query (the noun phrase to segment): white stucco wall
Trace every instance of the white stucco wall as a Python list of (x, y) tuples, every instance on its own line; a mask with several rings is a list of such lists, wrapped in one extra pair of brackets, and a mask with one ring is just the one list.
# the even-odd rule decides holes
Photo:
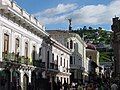
[(70, 40), (74, 41), (72, 42), (74, 43), (72, 44), (77, 44), (77, 48), (74, 48), (74, 45), (73, 45), (73, 49), (71, 49), (72, 55), (74, 59), (75, 56), (75, 64), (71, 64), (71, 68), (81, 69), (80, 68), (80, 67), (84, 67), (84, 62), (86, 59), (86, 45), (84, 41), (82, 40), (80, 36), (74, 33), (70, 33), (66, 31), (56, 30), (52, 30), (54, 31), (49, 31), (49, 32), (54, 39), (61, 43), (65, 46), (67, 46), (67, 42), (69, 42), (70, 45)]
[[(26, 29), (21, 26), (18, 25), (7, 18), (3, 16), (0, 15), (0, 61), (5, 61), (2, 58), (2, 53), (4, 50), (4, 34), (7, 33), (5, 34), (9, 35), (9, 53), (15, 52), (15, 39), (18, 38), (19, 40), (19, 52), (20, 54), (18, 55), (23, 56), (25, 55), (24, 49), (25, 51), (25, 43), (27, 40), (28, 44), (28, 59), (29, 57), (31, 62), (32, 58), (31, 54), (32, 56), (33, 44), (36, 48), (36, 53), (37, 51), (36, 58), (37, 59), (39, 58), (38, 53), (39, 55), (39, 48), (43, 45), (41, 45), (43, 41), (44, 40), (40, 37), (39, 37), (33, 33)], [(23, 75), (26, 74), (27, 74), (29, 78), (29, 82), (31, 82), (31, 74), (32, 70), (21, 69), (17, 71), (21, 72), (20, 73), (20, 77), (21, 87), (23, 84)], [(28, 65), (23, 65), (26, 66)]]

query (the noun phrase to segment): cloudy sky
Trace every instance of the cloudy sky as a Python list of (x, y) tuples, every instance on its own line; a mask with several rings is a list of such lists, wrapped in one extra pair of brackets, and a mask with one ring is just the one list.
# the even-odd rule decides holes
[(23, 8), (29, 13), (34, 15), (39, 21), (45, 24), (47, 30), (48, 29), (68, 29), (68, 20), (66, 19), (72, 18), (72, 25), (73, 29), (81, 28), (84, 26), (90, 27), (88, 26), (90, 26), (94, 28), (101, 27), (107, 30), (111, 30), (112, 18), (116, 16), (120, 16), (120, 0), (15, 0), (17, 3), (18, 4)]

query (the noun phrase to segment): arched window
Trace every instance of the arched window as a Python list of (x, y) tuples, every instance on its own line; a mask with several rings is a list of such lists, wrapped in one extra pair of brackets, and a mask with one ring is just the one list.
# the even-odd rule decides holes
[(67, 46), (68, 49), (69, 47), (69, 43), (68, 41), (66, 46)]
[(39, 58), (41, 55), (42, 51), (42, 47), (40, 47), (39, 50)]
[(54, 53), (52, 53), (52, 62), (54, 62)]
[(58, 64), (58, 54), (57, 56), (57, 66)]
[(73, 42), (74, 41), (70, 40), (70, 49), (73, 49)]

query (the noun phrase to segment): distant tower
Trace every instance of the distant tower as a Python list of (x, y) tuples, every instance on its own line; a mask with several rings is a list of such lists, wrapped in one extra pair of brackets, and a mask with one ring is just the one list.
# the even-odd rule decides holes
[(71, 25), (72, 19), (70, 19), (72, 18), (68, 19), (69, 23), (69, 31), (72, 31), (72, 26)]

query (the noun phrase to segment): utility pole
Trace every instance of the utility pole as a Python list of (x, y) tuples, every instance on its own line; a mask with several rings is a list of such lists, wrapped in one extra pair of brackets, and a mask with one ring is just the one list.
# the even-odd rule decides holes
[(72, 19), (73, 18), (69, 18), (68, 20), (69, 24), (69, 31), (72, 31), (72, 25), (71, 27)]

